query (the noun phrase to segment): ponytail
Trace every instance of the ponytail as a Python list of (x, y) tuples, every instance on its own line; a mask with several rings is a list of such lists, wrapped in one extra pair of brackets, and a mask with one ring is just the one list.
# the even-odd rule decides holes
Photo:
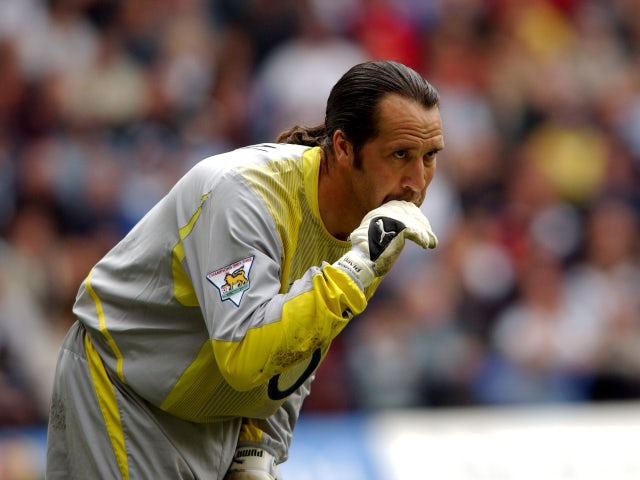
[(319, 146), (323, 147), (328, 145), (328, 139), (325, 126), (326, 125), (322, 124), (314, 127), (306, 127), (297, 125), (280, 133), (276, 140), (277, 143), (293, 144), (303, 145), (311, 147)]

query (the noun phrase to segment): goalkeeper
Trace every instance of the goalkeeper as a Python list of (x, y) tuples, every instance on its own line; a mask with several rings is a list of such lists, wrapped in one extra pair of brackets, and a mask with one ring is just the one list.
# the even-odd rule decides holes
[(437, 91), (415, 71), (389, 60), (354, 65), (334, 86), (328, 98), (324, 124), (314, 128), (295, 127), (281, 134), (276, 143), (256, 145), (207, 158), (195, 165), (145, 217), (91, 270), (79, 290), (74, 309), (77, 321), (67, 334), (59, 356), (49, 421), (46, 472), (48, 480), (96, 478), (270, 480), (279, 479), (278, 465), (286, 460), (294, 427), (314, 374), (333, 340), (355, 315), (360, 314), (408, 240), (430, 249), (438, 242), (420, 208), (436, 167), (436, 155), (444, 146)]

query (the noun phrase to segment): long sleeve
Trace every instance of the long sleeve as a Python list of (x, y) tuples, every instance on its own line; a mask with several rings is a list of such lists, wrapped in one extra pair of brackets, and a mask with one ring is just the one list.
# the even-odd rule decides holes
[[(212, 341), (213, 349), (220, 371), (230, 385), (239, 390), (249, 390), (267, 382), (273, 376), (312, 356), (317, 349), (326, 349), (353, 316), (363, 312), (367, 298), (349, 276), (328, 264), (349, 248), (349, 244), (332, 238), (323, 229), (318, 219), (304, 218), (288, 195), (280, 198), (276, 215), (239, 175), (233, 175), (217, 183), (216, 189), (208, 192), (201, 213), (189, 235), (183, 239), (186, 264), (197, 294)], [(241, 285), (234, 285), (234, 277), (241, 277)], [(313, 222), (317, 224), (315, 229), (307, 225)]]

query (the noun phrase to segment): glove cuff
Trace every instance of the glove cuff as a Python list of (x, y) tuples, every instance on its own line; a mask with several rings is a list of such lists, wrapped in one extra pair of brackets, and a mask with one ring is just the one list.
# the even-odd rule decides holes
[(363, 290), (371, 285), (376, 275), (373, 262), (365, 258), (362, 254), (355, 250), (351, 250), (344, 255), (333, 264), (335, 267), (344, 271), (352, 277), (359, 285)]
[[(274, 456), (265, 450), (261, 448), (253, 446), (244, 446), (236, 448), (232, 464), (228, 472), (248, 474), (252, 473), (269, 475), (269, 477), (258, 476), (255, 478), (268, 478), (276, 480), (280, 480), (279, 470)], [(253, 476), (245, 476), (248, 478), (253, 478)], [(244, 474), (241, 478), (245, 478)]]

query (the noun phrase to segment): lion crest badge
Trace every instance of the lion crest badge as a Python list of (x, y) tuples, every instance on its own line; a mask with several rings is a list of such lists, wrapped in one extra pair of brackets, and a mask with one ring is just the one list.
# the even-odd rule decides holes
[(243, 295), (250, 287), (250, 280), (249, 275), (254, 258), (254, 256), (244, 258), (233, 263), (215, 270), (207, 275), (207, 280), (213, 284), (218, 290), (220, 295), (221, 301), (229, 300), (237, 306), (239, 306)]

